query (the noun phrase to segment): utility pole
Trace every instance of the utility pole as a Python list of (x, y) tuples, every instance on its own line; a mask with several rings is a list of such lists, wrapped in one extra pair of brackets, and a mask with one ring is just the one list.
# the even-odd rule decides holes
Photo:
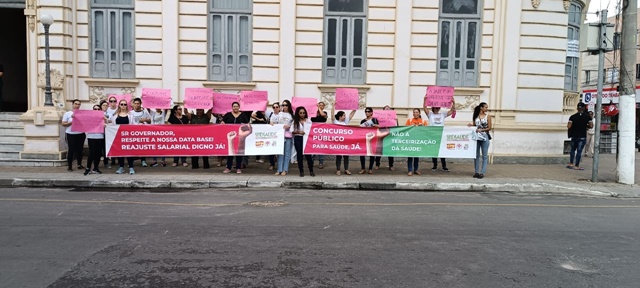
[(599, 55), (598, 67), (597, 96), (596, 108), (594, 112), (595, 122), (594, 149), (592, 175), (592, 182), (598, 182), (598, 170), (600, 146), (601, 130), (600, 132), (602, 109), (602, 99), (604, 76), (607, 74), (603, 72), (606, 51), (611, 50), (612, 47), (607, 47), (607, 30), (608, 24), (607, 13), (607, 9), (600, 11), (600, 15), (598, 45), (598, 57)]
[(617, 182), (631, 185), (635, 183), (635, 142), (636, 94), (635, 76), (637, 41), (637, 0), (623, 0), (621, 42), (621, 63), (619, 107), (618, 130), (619, 135), (618, 148), (619, 156), (617, 160)]

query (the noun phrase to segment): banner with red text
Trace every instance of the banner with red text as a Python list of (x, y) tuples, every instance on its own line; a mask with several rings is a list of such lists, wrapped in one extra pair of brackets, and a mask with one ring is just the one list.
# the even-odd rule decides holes
[(304, 154), (327, 155), (380, 156), (403, 157), (460, 158), (475, 158), (476, 148), (477, 143), (476, 138), (475, 128), (461, 127), (434, 127), (406, 126), (386, 128), (369, 128), (317, 123), (313, 123), (305, 135)]
[(274, 125), (227, 124), (223, 125), (107, 125), (105, 133), (107, 157), (164, 156), (201, 156), (248, 155), (278, 155), (284, 152), (284, 130), (283, 125)]

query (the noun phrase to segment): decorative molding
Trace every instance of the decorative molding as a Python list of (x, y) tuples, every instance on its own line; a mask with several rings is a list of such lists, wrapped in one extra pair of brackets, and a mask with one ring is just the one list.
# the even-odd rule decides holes
[(359, 93), (364, 93), (368, 92), (369, 89), (370, 91), (371, 86), (365, 85), (352, 85), (332, 84), (318, 84), (318, 89), (323, 93), (335, 93), (336, 88), (353, 88), (358, 89)]
[(89, 101), (92, 103), (98, 103), (102, 100), (106, 100), (107, 96), (104, 90), (104, 87), (100, 86), (90, 86), (89, 89)]
[[(64, 85), (65, 78), (66, 76), (62, 74), (59, 70), (55, 69), (51, 69), (50, 72), (51, 82), (51, 86), (52, 90), (59, 90), (63, 89)], [(44, 72), (38, 74), (37, 85), (37, 87), (41, 88), (45, 88), (46, 84), (46, 76)]]
[(456, 110), (468, 110), (466, 109), (473, 110), (480, 102), (480, 96), (478, 95), (472, 95), (470, 96), (465, 96), (464, 99), (466, 101), (462, 102), (456, 101)]
[(233, 90), (242, 91), (246, 91), (255, 89), (256, 83), (252, 82), (203, 82), (203, 87), (210, 88), (214, 89), (216, 91), (229, 90)]
[(536, 9), (540, 6), (540, 4), (541, 0), (531, 0), (532, 7)]
[(90, 78), (84, 80), (87, 85), (91, 87), (91, 86), (112, 87), (118, 88), (125, 87), (136, 87), (138, 86), (140, 81), (136, 79), (106, 79)]
[(24, 15), (27, 16), (27, 21), (29, 30), (33, 33), (35, 31), (36, 23), (36, 0), (27, 0), (26, 4), (26, 8), (24, 11)]
[(563, 96), (563, 115), (569, 115), (575, 112), (579, 99), (579, 93), (575, 92), (565, 92)]
[(563, 0), (563, 4), (565, 11), (569, 11), (570, 4), (570, 0)]
[(136, 94), (136, 88), (134, 87), (125, 87), (121, 88), (122, 95), (123, 94), (137, 95)]

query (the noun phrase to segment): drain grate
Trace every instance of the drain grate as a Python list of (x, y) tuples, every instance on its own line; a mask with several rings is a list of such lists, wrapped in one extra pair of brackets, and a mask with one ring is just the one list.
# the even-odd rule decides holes
[(283, 201), (253, 201), (245, 204), (246, 206), (257, 207), (264, 207), (268, 208), (275, 207), (279, 207), (287, 205), (287, 203)]

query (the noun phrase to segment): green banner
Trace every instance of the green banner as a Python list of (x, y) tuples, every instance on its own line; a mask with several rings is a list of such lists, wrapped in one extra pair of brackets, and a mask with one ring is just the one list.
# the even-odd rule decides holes
[(390, 133), (383, 141), (383, 155), (387, 156), (396, 157), (438, 157), (440, 149), (443, 130), (443, 127), (419, 127), (421, 129), (416, 129), (418, 127), (409, 126), (405, 127), (396, 127), (390, 128)]

